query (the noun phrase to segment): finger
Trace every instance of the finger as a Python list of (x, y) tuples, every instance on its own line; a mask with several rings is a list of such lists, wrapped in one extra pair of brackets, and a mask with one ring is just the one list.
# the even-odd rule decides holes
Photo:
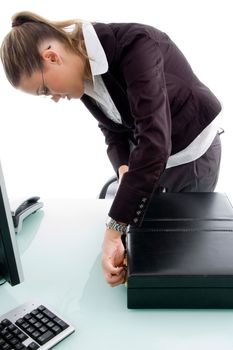
[(121, 266), (123, 262), (125, 253), (124, 252), (124, 248), (123, 250), (119, 249), (117, 249), (109, 255), (107, 255), (103, 254), (102, 259), (108, 262), (111, 261), (112, 265), (116, 267), (119, 266)]
[(103, 270), (105, 278), (106, 279), (108, 283), (114, 281), (112, 280), (117, 280), (121, 278), (122, 276), (122, 272), (124, 275), (124, 269), (120, 268), (116, 268), (118, 269), (113, 271), (115, 272), (112, 272), (112, 273), (105, 270)]
[(118, 285), (123, 284), (125, 282), (126, 274), (124, 270), (120, 275), (116, 276), (107, 276), (106, 281), (107, 279), (108, 284), (112, 287), (114, 287)]
[(118, 269), (113, 273), (110, 273), (106, 271), (104, 271), (105, 278), (106, 277), (109, 279), (116, 278), (120, 278), (118, 277), (125, 273), (124, 269), (120, 268), (116, 268)]
[(117, 266), (121, 266), (123, 265), (124, 257), (125, 253), (124, 255), (124, 250), (120, 251), (117, 251), (113, 258), (114, 264)]
[(120, 275), (106, 275), (106, 279), (107, 283), (112, 284), (119, 283), (122, 279), (123, 277)]
[(114, 266), (111, 258), (109, 257), (107, 258), (103, 258), (102, 262), (102, 266), (104, 271), (109, 274), (116, 275), (114, 274), (118, 274), (124, 269), (123, 266)]
[(106, 275), (105, 278), (106, 278), (106, 282), (111, 286), (115, 286), (116, 285), (121, 284), (124, 279), (124, 276), (120, 275)]
[(121, 285), (125, 283), (125, 279), (123, 276), (121, 279), (114, 283), (108, 284), (112, 287), (115, 287), (119, 285)]

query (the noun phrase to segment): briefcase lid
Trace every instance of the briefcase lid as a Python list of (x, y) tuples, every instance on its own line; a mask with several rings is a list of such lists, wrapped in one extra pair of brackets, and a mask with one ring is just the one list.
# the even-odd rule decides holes
[(146, 224), (147, 221), (155, 221), (164, 219), (168, 221), (173, 219), (176, 220), (188, 219), (193, 220), (233, 220), (233, 210), (232, 205), (225, 193), (211, 192), (212, 193), (206, 192), (184, 192), (182, 193), (157, 193), (152, 197), (143, 220), (142, 226)]
[(233, 209), (226, 195), (218, 193), (187, 193), (167, 194), (159, 194), (153, 198), (140, 228), (130, 227), (127, 237), (128, 275), (128, 288), (197, 287), (233, 287)]

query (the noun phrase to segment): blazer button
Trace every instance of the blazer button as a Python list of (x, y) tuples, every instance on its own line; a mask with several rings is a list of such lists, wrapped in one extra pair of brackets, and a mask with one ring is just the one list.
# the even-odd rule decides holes
[(144, 196), (142, 199), (142, 203), (143, 201), (145, 203), (147, 200), (146, 196), (145, 198)]
[(135, 224), (136, 223), (138, 222), (138, 218), (134, 218), (133, 220)]
[(145, 206), (142, 204), (138, 207), (141, 209)]
[(141, 210), (139, 210), (135, 213), (138, 215), (142, 214), (141, 213)]

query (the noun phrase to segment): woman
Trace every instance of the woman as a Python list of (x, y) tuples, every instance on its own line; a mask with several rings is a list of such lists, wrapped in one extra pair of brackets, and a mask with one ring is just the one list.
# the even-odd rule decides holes
[(140, 225), (153, 191), (179, 192), (184, 191), (214, 191), (219, 171), (221, 147), (214, 121), (221, 109), (220, 103), (214, 95), (195, 75), (183, 54), (166, 34), (150, 26), (133, 23), (119, 24), (87, 23), (74, 20), (59, 22), (51, 22), (32, 13), (22, 12), (13, 16), (11, 30), (4, 40), (1, 47), (1, 58), (7, 78), (14, 87), (22, 91), (39, 96), (48, 94), (56, 103), (62, 98), (80, 98), (96, 119), (108, 146), (108, 154), (119, 180), (120, 185), (110, 210), (103, 244), (102, 265), (106, 280), (112, 287), (124, 282), (125, 272), (123, 265), (124, 251), (121, 236), (126, 230), (128, 224)]

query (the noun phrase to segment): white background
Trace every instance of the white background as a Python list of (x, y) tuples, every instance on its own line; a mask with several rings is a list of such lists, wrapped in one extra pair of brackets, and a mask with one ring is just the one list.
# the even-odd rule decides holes
[[(0, 156), (10, 199), (21, 198), (33, 195), (39, 195), (42, 199), (46, 197), (96, 197), (103, 183), (114, 173), (106, 155), (106, 148), (103, 137), (97, 126), (97, 123), (79, 100), (63, 101), (56, 104), (52, 101), (42, 97), (34, 97), (15, 90), (7, 81), (1, 66), (0, 71), (0, 94), (1, 102), (0, 125)], [(112, 22), (139, 22), (152, 25), (166, 32), (175, 42), (183, 52), (189, 61), (194, 71), (205, 84), (212, 89), (223, 105), (223, 116), (218, 124), (225, 129), (225, 133), (222, 137), (223, 151), (221, 173), (217, 190), (226, 192), (232, 197), (233, 191), (231, 165), (232, 133), (233, 129), (232, 116), (232, 89), (230, 85), (233, 77), (232, 66), (233, 59), (232, 50), (232, 36), (233, 30), (231, 4), (231, 0), (197, 0), (193, 1), (181, 0), (146, 0), (142, 1), (134, 0), (95, 0), (86, 1), (68, 0), (64, 1), (44, 0), (9, 0), (1, 5), (0, 40), (7, 34), (11, 27), (11, 16), (16, 12), (24, 10), (33, 11), (52, 20), (75, 18), (93, 21)]]

